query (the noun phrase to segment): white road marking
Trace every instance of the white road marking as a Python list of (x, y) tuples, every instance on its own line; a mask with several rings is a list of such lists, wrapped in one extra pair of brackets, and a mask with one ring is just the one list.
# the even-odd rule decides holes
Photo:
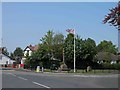
[(36, 82), (32, 82), (35, 84), (46, 88), (51, 88), (47, 86)]
[(4, 71), (16, 71), (14, 70), (1, 70)]
[(74, 75), (74, 77), (93, 77), (97, 78), (108, 77), (106, 78), (111, 77), (118, 77), (118, 75)]
[(9, 74), (13, 74), (11, 73), (6, 73)]
[(17, 76), (15, 74), (9, 73), (7, 73), (13, 76)]
[(17, 77), (23, 80), (28, 80), (22, 77)]
[(15, 74), (11, 74), (11, 75), (16, 77), (16, 75)]

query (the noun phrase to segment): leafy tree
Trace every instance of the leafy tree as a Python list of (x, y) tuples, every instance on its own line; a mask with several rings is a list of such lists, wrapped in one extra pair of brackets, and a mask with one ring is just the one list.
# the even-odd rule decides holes
[(51, 57), (48, 52), (46, 48), (46, 45), (42, 44), (39, 45), (40, 47), (37, 51), (32, 53), (32, 55), (28, 58), (30, 59), (29, 62), (32, 67), (35, 68), (37, 65), (44, 66), (44, 68), (49, 68), (50, 66), (50, 62), (51, 58), (50, 60)]
[(23, 54), (23, 50), (19, 47), (17, 47), (14, 52), (14, 55), (18, 57), (22, 58)]
[(94, 56), (96, 53), (96, 45), (95, 41), (90, 38), (86, 39), (88, 40), (84, 40), (84, 43), (82, 47), (84, 55), (86, 56), (82, 57), (87, 60), (91, 60), (89, 59), (93, 60)]
[(117, 53), (117, 50), (116, 45), (115, 45), (110, 41), (109, 41), (104, 40), (99, 43), (101, 44), (98, 44), (97, 49), (98, 52), (106, 52), (113, 53)]
[(111, 9), (109, 9), (110, 11), (111, 12), (107, 15), (106, 15), (103, 21), (104, 23), (108, 23), (107, 22), (111, 25), (115, 26), (119, 26), (120, 24), (120, 2), (118, 2), (117, 6)]
[(27, 53), (25, 57), (26, 58), (24, 64), (25, 64), (24, 68), (28, 68), (26, 69), (31, 68), (30, 65), (31, 67), (30, 63), (30, 59), (31, 59), (28, 53)]
[(27, 61), (26, 64), (28, 64), (33, 68), (35, 68), (37, 65), (44, 66), (44, 68), (46, 68), (50, 67), (51, 62), (51, 58), (53, 55), (53, 38), (54, 34), (52, 30), (51, 32), (50, 29), (44, 37), (41, 38), (43, 39), (40, 39), (41, 43), (40, 42), (39, 47), (37, 51), (32, 53), (33, 54), (29, 57), (28, 57), (26, 61)]
[(64, 38), (63, 34), (59, 33), (57, 34), (55, 34), (53, 38), (53, 44), (54, 42), (53, 49), (53, 56), (55, 59), (62, 60), (63, 56), (63, 48), (64, 42)]
[(56, 34), (55, 34), (53, 38), (53, 43), (54, 45), (63, 44), (64, 42), (64, 35), (60, 33)]
[(64, 37), (61, 33), (55, 34), (53, 33), (55, 32), (49, 31), (48, 31), (46, 35), (41, 39), (42, 43), (41, 42), (39, 52), (41, 53), (41, 57), (40, 55), (42, 63), (44, 64), (45, 63), (50, 64), (48, 65), (49, 67), (51, 63), (52, 65), (53, 59), (55, 62), (55, 59), (57, 63), (59, 61), (57, 60), (62, 60), (62, 53), (63, 55), (62, 51), (63, 51)]
[(83, 41), (78, 35), (75, 40), (75, 49), (76, 53), (75, 51), (76, 61), (76, 68), (80, 68), (84, 66), (83, 62), (83, 58), (82, 49)]
[(44, 37), (41, 37), (43, 38), (39, 40), (44, 44), (49, 45), (51, 45), (49, 46), (53, 45), (53, 35), (54, 35), (53, 31), (50, 31), (50, 29)]
[(48, 34), (43, 37), (41, 37), (43, 38), (39, 40), (42, 42), (42, 45), (43, 43), (46, 48), (46, 50), (51, 57), (53, 54), (53, 48), (52, 50), (53, 42), (53, 35), (54, 35), (53, 31), (50, 31), (50, 30), (46, 33)]
[(13, 60), (15, 60), (15, 57), (13, 53), (11, 51), (10, 56), (10, 58)]
[(15, 60), (18, 62), (16, 63), (20, 63), (21, 60), (23, 56), (23, 50), (19, 47), (17, 47), (13, 53), (15, 57)]
[(108, 23), (112, 26), (113, 26), (117, 27), (118, 31), (118, 49), (120, 53), (120, 1), (119, 1), (116, 7), (115, 7), (111, 9), (110, 8), (110, 13), (107, 15), (105, 17), (103, 21), (103, 23)]
[(82, 44), (81, 49), (81, 54), (83, 62), (84, 67), (87, 67), (88, 65), (93, 66), (94, 58), (97, 52), (96, 48), (96, 44), (94, 40), (90, 38), (86, 39), (85, 39)]
[[(58, 56), (60, 55), (57, 56), (57, 53), (54, 48), (53, 50), (53, 46), (55, 48), (59, 42), (60, 43), (61, 43), (59, 39), (58, 41), (56, 40), (60, 38), (57, 38), (61, 36), (59, 33), (59, 35), (55, 35), (55, 39), (54, 40), (54, 35), (52, 31), (48, 31), (46, 35), (43, 37), (41, 38), (43, 39), (40, 39), (42, 43), (40, 44), (39, 45), (39, 49), (35, 52), (32, 54), (30, 58), (31, 58), (31, 64), (35, 64), (31, 66), (33, 66), (38, 65), (46, 67), (44, 68), (49, 68), (51, 64), (52, 60), (51, 62), (53, 56), (60, 57)], [(55, 54), (56, 54), (56, 55), (52, 55)]]
[(65, 63), (68, 67), (69, 68), (73, 68), (74, 56), (74, 34), (70, 33), (67, 35), (67, 39), (66, 37), (64, 47), (65, 59)]
[[(75, 56), (76, 60), (76, 68), (84, 68), (89, 65), (93, 65), (94, 59), (95, 56), (97, 51), (96, 49), (96, 45), (95, 41), (90, 38), (83, 40), (78, 36), (75, 38), (75, 52), (76, 58)], [(74, 34), (70, 34), (72, 33), (68, 34), (66, 39), (65, 40), (65, 62), (69, 68), (73, 68), (74, 56)]]

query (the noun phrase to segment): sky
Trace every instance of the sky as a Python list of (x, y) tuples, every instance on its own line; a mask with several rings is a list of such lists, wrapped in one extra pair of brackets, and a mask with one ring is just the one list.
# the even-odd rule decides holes
[(7, 48), (9, 52), (13, 52), (16, 48), (16, 47), (20, 47), (23, 49), (28, 45), (32, 44), (33, 45), (40, 43), (40, 39), (46, 34), (48, 30), (53, 30), (53, 32), (57, 33), (61, 33), (65, 35), (66, 37), (67, 33), (66, 30), (67, 29), (71, 28), (76, 30), (76, 34), (80, 36), (80, 37), (84, 39), (91, 38), (95, 40), (97, 45), (98, 44), (104, 40), (112, 41), (114, 43), (113, 44), (117, 45), (118, 43), (118, 32), (116, 28), (107, 24), (103, 24), (102, 21), (107, 13), (109, 13), (109, 9), (110, 9), (117, 5), (117, 3), (115, 2), (90, 2), (92, 3), (84, 2), (86, 3), (80, 2), (75, 2), (77, 3), (69, 2), (61, 2), (63, 3), (55, 2), (44, 2), (46, 3), (38, 2), (25, 2), (21, 3), (16, 2), (16, 3), (9, 2), (6, 2), (2, 3), (2, 30), (3, 46), (7, 47)]

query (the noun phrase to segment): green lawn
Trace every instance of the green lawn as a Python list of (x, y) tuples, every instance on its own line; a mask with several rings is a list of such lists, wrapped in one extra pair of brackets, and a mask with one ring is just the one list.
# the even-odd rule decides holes
[[(120, 75), (120, 71), (118, 70), (111, 70), (105, 69), (107, 70), (92, 70), (87, 72), (84, 70), (76, 70), (76, 73), (87, 74), (111, 74), (109, 73), (114, 74), (118, 74), (119, 73)], [(69, 73), (73, 73), (73, 70), (72, 70), (70, 71), (69, 72)]]
[[(99, 70), (101, 69), (97, 70), (92, 70), (88, 72), (84, 71), (86, 70), (80, 69), (78, 70), (76, 70), (76, 74), (118, 74), (119, 73), (120, 75), (120, 71), (118, 70), (107, 70), (109, 69), (103, 70)], [(44, 72), (50, 72), (57, 73), (59, 71), (56, 70), (44, 69)], [(61, 72), (68, 73), (74, 73), (74, 70), (73, 69), (69, 71), (63, 71)]]

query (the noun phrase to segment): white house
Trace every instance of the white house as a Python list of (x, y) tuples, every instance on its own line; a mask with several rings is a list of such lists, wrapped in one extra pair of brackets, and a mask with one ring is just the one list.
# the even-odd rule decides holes
[(25, 64), (24, 63), (26, 59), (27, 54), (29, 56), (33, 55), (32, 54), (32, 52), (34, 52), (38, 50), (38, 45), (33, 46), (31, 45), (27, 46), (24, 50), (24, 56), (21, 61), (21, 64)]
[(34, 46), (31, 45), (27, 46), (24, 50), (24, 55), (25, 57), (28, 53), (28, 56), (31, 56), (32, 52), (37, 51), (38, 47), (38, 45), (36, 45)]
[(17, 61), (15, 61), (10, 59), (9, 57), (4, 55), (5, 54), (0, 54), (0, 65), (4, 65), (7, 64), (7, 65), (11, 65), (15, 62)]

